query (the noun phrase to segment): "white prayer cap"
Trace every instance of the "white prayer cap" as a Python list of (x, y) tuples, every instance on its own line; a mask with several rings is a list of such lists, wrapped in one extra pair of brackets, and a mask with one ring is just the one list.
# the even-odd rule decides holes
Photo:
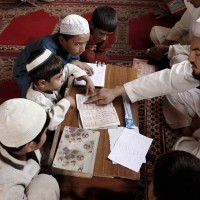
[(11, 99), (6, 101), (0, 105), (0, 143), (8, 147), (12, 147), (17, 148), (32, 141), (41, 131), (43, 128), (46, 121), (46, 115), (47, 117), (45, 110), (38, 104), (30, 100), (22, 98), (14, 98), (16, 99)]
[(198, 37), (200, 37), (200, 18), (198, 18), (192, 25), (192, 30), (193, 36)]
[(89, 25), (87, 20), (84, 18), (80, 16), (75, 14), (72, 14), (67, 16), (61, 21), (60, 28), (60, 33), (62, 34), (73, 35), (77, 35), (86, 34), (90, 33)]
[(37, 57), (31, 62), (26, 65), (26, 68), (28, 72), (33, 71), (31, 70), (35, 69), (43, 64), (48, 61), (51, 57), (55, 56), (50, 50), (46, 49), (44, 49), (44, 51)]

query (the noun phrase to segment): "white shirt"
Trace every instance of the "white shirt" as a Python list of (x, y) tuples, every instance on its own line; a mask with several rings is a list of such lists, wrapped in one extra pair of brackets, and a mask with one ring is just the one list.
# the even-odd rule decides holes
[(124, 85), (126, 92), (132, 102), (135, 102), (139, 100), (156, 97), (157, 96), (161, 96), (173, 93), (183, 92), (188, 90), (199, 86), (199, 81), (193, 78), (191, 65), (189, 61), (184, 61), (180, 63), (175, 65), (170, 69), (165, 69), (137, 79), (132, 81), (125, 84)]

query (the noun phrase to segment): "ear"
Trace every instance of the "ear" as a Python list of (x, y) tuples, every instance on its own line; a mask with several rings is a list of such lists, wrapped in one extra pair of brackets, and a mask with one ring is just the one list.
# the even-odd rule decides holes
[(40, 88), (44, 89), (46, 86), (47, 80), (46, 82), (43, 78), (42, 80), (39, 80), (38, 83), (39, 88)]
[(90, 31), (93, 32), (95, 28), (95, 27), (92, 21), (90, 23)]
[(36, 143), (32, 141), (31, 142), (26, 144), (25, 147), (25, 149), (27, 153), (30, 152), (34, 151), (35, 149)]
[(62, 45), (64, 43), (65, 39), (64, 40), (63, 36), (60, 35), (58, 38), (60, 44)]

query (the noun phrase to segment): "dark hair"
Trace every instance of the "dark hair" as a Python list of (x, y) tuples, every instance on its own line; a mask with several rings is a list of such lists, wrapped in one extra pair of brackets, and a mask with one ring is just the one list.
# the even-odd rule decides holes
[[(40, 132), (32, 141), (36, 142), (38, 144), (40, 142), (42, 134), (43, 134), (45, 130), (48, 126), (50, 122), (50, 118), (47, 112), (46, 114), (46, 120), (44, 125)], [(27, 144), (25, 144), (17, 148), (13, 147), (8, 147), (2, 144), (1, 144), (3, 147), (5, 149), (9, 152), (11, 153), (18, 152)]]
[(91, 20), (94, 25), (95, 28), (97, 28), (110, 32), (114, 32), (117, 26), (117, 14), (115, 10), (111, 7), (107, 6), (100, 6), (102, 7), (97, 7), (94, 11), (92, 15), (92, 19)]
[[(42, 79), (47, 80), (45, 81), (50, 81), (51, 77), (59, 73), (64, 67), (64, 63), (61, 57), (54, 55), (45, 62), (38, 67), (29, 72), (30, 78), (31, 78), (33, 83), (37, 84), (38, 81)], [(33, 51), (28, 59), (28, 63), (30, 63), (32, 61), (42, 53), (42, 50), (35, 50), (37, 51)]]
[(200, 160), (196, 157), (188, 152), (182, 151), (171, 151), (164, 154), (159, 157), (156, 161), (154, 165), (153, 173), (153, 177), (154, 193), (158, 200), (189, 200), (187, 199), (196, 200), (200, 200)]

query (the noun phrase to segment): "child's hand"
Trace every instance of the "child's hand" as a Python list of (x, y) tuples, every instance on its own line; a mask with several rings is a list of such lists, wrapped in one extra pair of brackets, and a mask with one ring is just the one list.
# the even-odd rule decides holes
[(87, 74), (89, 75), (93, 75), (94, 73), (93, 69), (91, 68), (93, 67), (91, 67), (86, 63), (79, 61), (75, 60), (77, 61), (70, 62), (73, 64), (77, 66), (83, 70), (86, 71)]
[(70, 103), (70, 107), (75, 108), (76, 106), (75, 99), (73, 97), (69, 96), (65, 96), (64, 98), (68, 100)]
[(88, 77), (89, 78), (85, 80), (86, 82), (86, 94), (85, 92), (86, 95), (93, 94), (95, 90), (95, 87), (91, 79)]

